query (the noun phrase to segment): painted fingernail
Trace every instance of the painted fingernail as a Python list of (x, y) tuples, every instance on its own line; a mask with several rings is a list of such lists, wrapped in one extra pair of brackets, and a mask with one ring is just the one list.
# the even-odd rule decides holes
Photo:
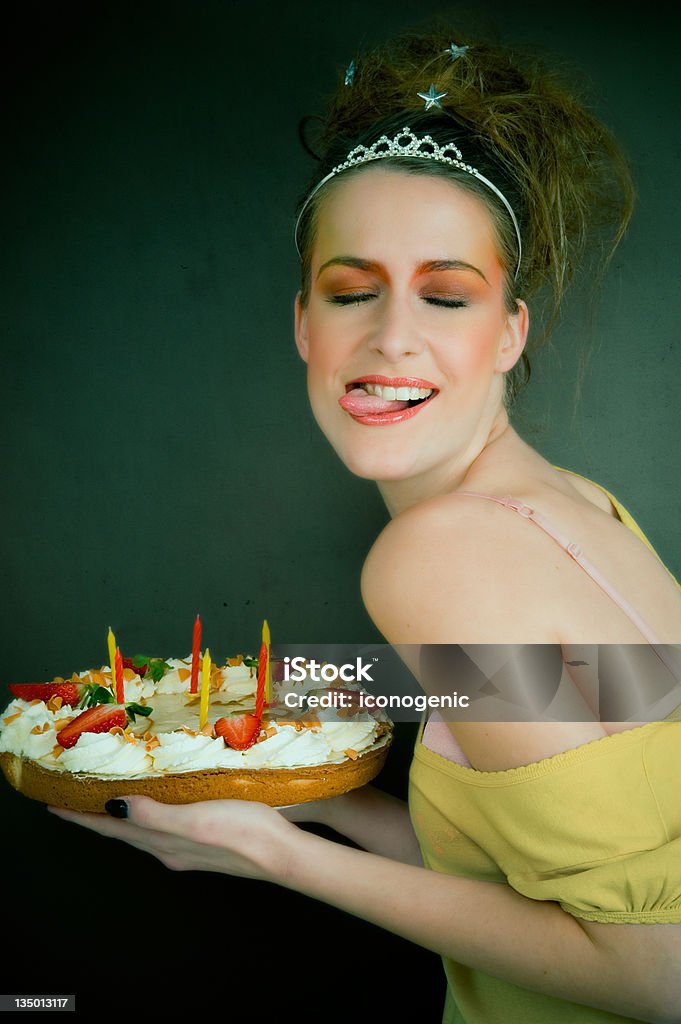
[(111, 799), (105, 803), (105, 809), (108, 814), (114, 817), (123, 819), (128, 817), (128, 805), (126, 801), (121, 799)]

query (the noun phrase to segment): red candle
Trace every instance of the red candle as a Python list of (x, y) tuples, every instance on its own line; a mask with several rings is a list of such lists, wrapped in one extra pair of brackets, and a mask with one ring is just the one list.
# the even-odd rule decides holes
[(194, 625), (193, 635), (192, 658), (191, 673), (190, 692), (194, 694), (198, 692), (198, 685), (200, 658), (201, 636), (201, 622), (198, 613)]
[(260, 649), (257, 682), (256, 699), (255, 716), (259, 721), (262, 717), (265, 693), (265, 687), (267, 671), (268, 653), (267, 644), (263, 642)]
[(115, 657), (115, 676), (116, 702), (119, 704), (125, 704), (124, 689), (124, 681), (122, 655), (119, 647), (117, 647)]

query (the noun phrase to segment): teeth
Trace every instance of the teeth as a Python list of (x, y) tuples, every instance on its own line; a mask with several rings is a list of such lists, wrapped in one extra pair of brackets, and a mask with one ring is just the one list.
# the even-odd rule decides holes
[(427, 388), (407, 387), (400, 387), (396, 388), (372, 383), (364, 382), (360, 385), (368, 394), (377, 396), (385, 400), (397, 400), (402, 401), (423, 399), (432, 394), (434, 389)]

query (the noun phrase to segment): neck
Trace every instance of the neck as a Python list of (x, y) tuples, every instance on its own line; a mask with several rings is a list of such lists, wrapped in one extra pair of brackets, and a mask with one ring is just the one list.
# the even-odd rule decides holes
[(403, 480), (377, 482), (379, 490), (392, 519), (405, 510), (431, 498), (464, 488), (470, 472), (518, 438), (510, 424), (506, 409), (502, 406), (495, 415), (490, 425), (479, 435), (472, 439), (469, 445), (454, 459), (423, 474)]

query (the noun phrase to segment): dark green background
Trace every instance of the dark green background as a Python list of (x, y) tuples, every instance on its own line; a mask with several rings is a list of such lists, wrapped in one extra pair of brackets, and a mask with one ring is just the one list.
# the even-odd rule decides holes
[[(308, 409), (304, 369), (293, 346), (292, 311), (298, 268), (292, 237), (294, 203), (312, 168), (297, 140), (298, 118), (320, 109), (321, 99), (358, 49), (447, 6), (377, 0), (263, 6), (239, 2), (22, 5), (12, 15), (4, 67), (3, 254), (4, 459), (3, 464), (3, 681), (49, 679), (106, 659), (106, 629), (113, 625), (125, 653), (188, 654), (196, 612), (215, 658), (257, 647), (263, 617), (270, 619), (274, 641), (358, 643), (379, 638), (360, 603), (358, 580), (363, 558), (387, 516), (373, 484), (351, 477), (319, 433)], [(614, 262), (593, 327), (593, 350), (580, 404), (573, 416), (579, 345), (586, 329), (582, 298), (576, 294), (517, 411), (516, 426), (550, 459), (607, 485), (630, 508), (672, 571), (681, 572), (679, 533), (679, 174), (677, 25), (633, 6), (573, 2), (562, 11), (541, 2), (485, 3), (483, 16), (510, 41), (532, 43), (582, 67), (593, 83), (596, 109), (617, 132), (633, 162), (640, 195), (634, 222)], [(182, 951), (181, 985), (163, 989), (169, 1005), (195, 997), (185, 964), (202, 941), (193, 914), (203, 912), (238, 974), (253, 975), (258, 945), (268, 940), (267, 963), (284, 960), (289, 978), (323, 998), (326, 1020), (343, 1019), (356, 1007), (354, 979), (372, 971), (378, 996), (365, 1015), (399, 1013), (405, 977), (421, 1001), (420, 1020), (437, 1021), (442, 988), (438, 958), (304, 898), (223, 878), (170, 874), (143, 855), (57, 821), (1, 785), (7, 886), (25, 892), (10, 926), (25, 950), (37, 937), (104, 959), (132, 934), (124, 914), (103, 919), (95, 897), (53, 928), (62, 894), (76, 887), (86, 895), (105, 877), (108, 906), (151, 903), (159, 970)], [(5, 992), (22, 983), (79, 992), (97, 988), (57, 954), (49, 976), (6, 961)], [(384, 787), (404, 794), (412, 730), (404, 727)], [(323, 1019), (304, 1001), (296, 1001), (303, 1020)], [(146, 926), (133, 929), (140, 951), (149, 949)]]

